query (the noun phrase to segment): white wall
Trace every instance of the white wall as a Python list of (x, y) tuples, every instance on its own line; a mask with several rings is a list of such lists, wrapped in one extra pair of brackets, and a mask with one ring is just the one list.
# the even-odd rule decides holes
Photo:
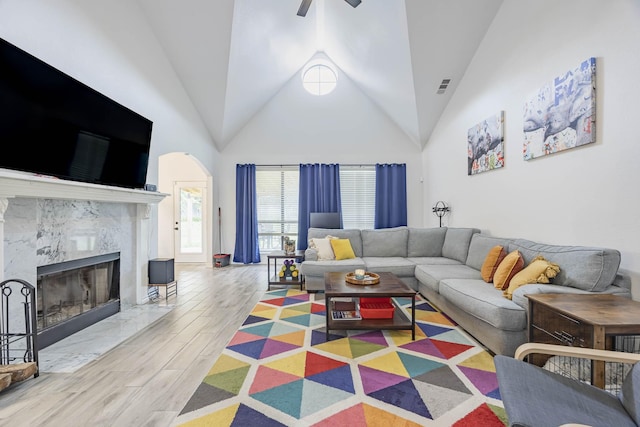
[[(151, 149), (147, 183), (158, 184), (158, 156), (179, 149), (197, 157), (209, 171), (216, 171), (217, 154), (214, 145), (140, 10), (137, 2), (126, 0), (94, 1), (77, 0), (1, 0), (0, 5), (0, 36), (4, 39), (153, 121)], [(155, 249), (157, 245), (157, 231), (153, 226), (150, 246)], [(152, 223), (156, 224), (157, 212), (152, 212)]]
[(310, 94), (304, 90), (298, 72), (281, 90), (238, 134), (222, 152), (221, 172), (220, 195), (223, 220), (223, 252), (233, 253), (235, 241), (235, 172), (236, 164), (252, 163), (273, 165), (311, 163), (369, 164), (382, 163), (407, 163), (408, 225), (413, 226), (422, 226), (422, 203), (420, 148), (404, 133), (343, 74), (339, 71), (337, 88), (330, 94), (318, 97)]
[[(622, 254), (621, 268), (633, 277), (633, 299), (640, 300), (640, 198), (636, 187), (640, 181), (640, 141), (634, 125), (640, 116), (640, 86), (637, 82), (640, 62), (640, 3), (636, 0), (543, 0), (525, 2), (506, 0), (501, 8), (424, 151), (425, 205), (430, 206), (437, 200), (447, 200), (453, 209), (447, 223), (452, 226), (473, 226), (497, 236), (520, 237), (552, 244), (606, 246), (620, 250)], [(597, 143), (528, 161), (523, 161), (523, 103), (550, 79), (576, 66), (588, 57), (597, 57)], [(500, 110), (505, 110), (505, 167), (468, 177), (466, 167), (466, 132), (470, 127)], [(437, 225), (437, 217), (425, 210), (425, 224)]]

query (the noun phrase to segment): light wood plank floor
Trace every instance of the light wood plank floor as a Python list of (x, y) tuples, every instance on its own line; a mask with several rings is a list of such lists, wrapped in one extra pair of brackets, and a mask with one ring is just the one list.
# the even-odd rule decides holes
[(168, 314), (97, 359), (73, 373), (41, 373), (38, 378), (31, 378), (0, 392), (0, 425), (5, 426), (171, 426), (218, 356), (267, 288), (267, 265), (231, 266), (220, 268), (196, 264), (176, 264), (176, 275), (179, 284), (177, 297), (170, 297), (169, 302), (175, 302), (175, 308)]

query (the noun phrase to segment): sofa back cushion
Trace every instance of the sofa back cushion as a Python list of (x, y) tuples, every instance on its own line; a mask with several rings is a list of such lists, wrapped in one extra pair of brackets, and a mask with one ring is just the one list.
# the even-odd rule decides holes
[(352, 248), (356, 257), (362, 257), (362, 246), (361, 231), (358, 229), (334, 229), (312, 228), (308, 228), (308, 239), (317, 238), (324, 238), (328, 236), (332, 236), (343, 239), (349, 239)]
[(442, 249), (442, 256), (456, 260), (462, 263), (465, 263), (468, 255), (469, 247), (473, 234), (479, 233), (481, 230), (474, 228), (447, 228), (445, 238)]
[(407, 244), (409, 233), (408, 227), (395, 227), (397, 228), (379, 229), (372, 230), (366, 229), (361, 230), (362, 243), (363, 247), (362, 249), (364, 257), (407, 257)]
[(481, 233), (477, 233), (472, 236), (466, 261), (465, 264), (478, 270), (481, 270), (484, 262), (490, 250), (496, 246), (501, 246), (507, 251), (509, 243), (512, 239), (493, 237)]
[(409, 228), (408, 247), (408, 257), (442, 257), (442, 246), (443, 246), (447, 229), (446, 227), (440, 227), (436, 228)]
[(621, 258), (620, 252), (614, 249), (580, 246), (563, 246), (542, 244), (523, 239), (516, 239), (509, 244), (509, 251), (518, 250), (522, 253), (527, 266), (537, 255), (542, 255), (547, 260), (558, 265), (561, 269), (553, 281), (554, 285), (568, 286), (587, 291), (603, 291), (613, 283), (619, 267)]

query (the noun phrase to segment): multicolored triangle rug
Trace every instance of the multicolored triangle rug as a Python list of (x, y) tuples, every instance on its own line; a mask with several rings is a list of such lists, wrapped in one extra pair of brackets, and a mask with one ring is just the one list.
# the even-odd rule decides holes
[[(419, 296), (416, 305), (416, 340), (411, 340), (411, 331), (332, 331), (327, 342), (325, 331), (325, 307), (322, 293), (309, 294), (304, 291), (286, 289), (267, 292), (229, 343), (184, 407), (175, 423), (181, 427), (204, 426), (368, 426), (472, 426), (505, 427), (506, 417), (499, 392), (492, 356), (451, 320)], [(398, 298), (394, 302), (404, 310), (410, 310), (411, 300)]]

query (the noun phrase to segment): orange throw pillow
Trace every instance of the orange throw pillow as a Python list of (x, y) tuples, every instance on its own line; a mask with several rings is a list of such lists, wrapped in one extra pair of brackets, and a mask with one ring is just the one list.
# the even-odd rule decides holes
[(522, 255), (518, 250), (514, 250), (505, 257), (499, 265), (494, 274), (493, 280), (495, 288), (502, 290), (507, 289), (512, 278), (524, 268), (524, 259)]
[(507, 254), (503, 246), (497, 245), (490, 250), (487, 255), (481, 268), (481, 275), (484, 281), (490, 284), (493, 280), (494, 275), (501, 261), (505, 258)]

